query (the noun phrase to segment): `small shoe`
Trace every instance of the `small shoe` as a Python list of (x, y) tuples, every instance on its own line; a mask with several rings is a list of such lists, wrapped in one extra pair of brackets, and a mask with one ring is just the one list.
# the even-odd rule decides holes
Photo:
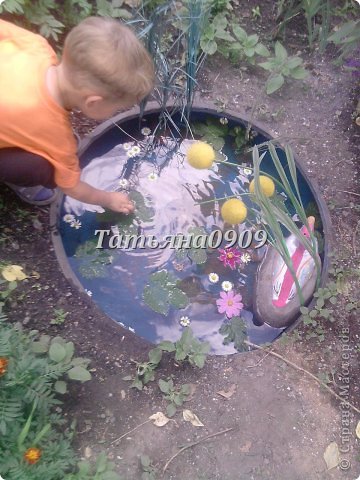
[(49, 189), (45, 187), (41, 186), (27, 187), (22, 187), (14, 184), (6, 183), (6, 185), (14, 191), (18, 197), (27, 203), (38, 206), (43, 206), (51, 204), (57, 197), (57, 189)]

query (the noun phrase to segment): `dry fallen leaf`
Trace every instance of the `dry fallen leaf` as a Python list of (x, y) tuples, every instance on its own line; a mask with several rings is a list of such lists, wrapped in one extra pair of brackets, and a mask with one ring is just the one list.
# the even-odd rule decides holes
[(193, 426), (200, 427), (204, 426), (204, 425), (194, 413), (189, 410), (185, 409), (184, 411), (183, 409), (183, 419), (188, 422), (190, 422)]
[(162, 412), (156, 412), (156, 413), (150, 416), (149, 418), (150, 420), (154, 420), (154, 425), (160, 427), (165, 426), (170, 420), (169, 418), (165, 416)]
[(358, 439), (360, 439), (360, 421), (359, 421), (356, 428), (355, 432)]
[(339, 448), (336, 442), (331, 442), (326, 449), (324, 453), (324, 459), (327, 465), (328, 470), (334, 468), (339, 464), (340, 460)]
[(246, 442), (243, 446), (239, 448), (240, 452), (244, 453), (248, 453), (249, 452), (252, 445), (252, 442), (250, 441), (246, 441)]
[(90, 457), (91, 459), (92, 454), (92, 450), (88, 445), (86, 448), (85, 446), (84, 454), (85, 458), (89, 459)]
[(193, 398), (195, 394), (197, 386), (196, 384), (191, 383), (189, 384), (188, 384), (190, 389), (189, 393), (186, 399), (186, 401), (191, 401)]
[(23, 267), (22, 267), (18, 265), (11, 265), (4, 267), (1, 271), (1, 273), (5, 280), (6, 280), (10, 282), (18, 280), (20, 281), (26, 279), (27, 277), (25, 273), (23, 271)]
[(232, 384), (227, 392), (224, 390), (223, 390), (216, 392), (219, 395), (227, 399), (231, 398), (231, 396), (235, 393), (236, 387), (236, 385), (234, 384)]

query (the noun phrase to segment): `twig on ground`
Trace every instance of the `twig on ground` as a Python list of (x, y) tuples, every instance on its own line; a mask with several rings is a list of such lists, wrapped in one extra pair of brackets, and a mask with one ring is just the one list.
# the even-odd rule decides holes
[[(294, 368), (305, 373), (330, 392), (334, 396), (339, 400), (346, 403), (351, 409), (360, 414), (360, 410), (355, 406), (348, 401), (344, 401), (346, 400), (340, 396), (333, 390), (320, 380), (313, 374), (307, 370), (295, 364), (281, 355), (273, 351), (269, 351), (268, 353), (280, 359)], [(259, 350), (266, 351), (263, 347), (253, 343), (245, 340), (244, 343)]]
[(269, 354), (270, 356), (270, 352), (266, 352), (268, 353), (262, 357), (255, 365), (251, 365), (246, 368), (253, 368), (259, 366), (264, 360)]
[(360, 194), (354, 192), (342, 190), (337, 190), (338, 192), (350, 194), (351, 195), (360, 196)]
[(360, 226), (360, 219), (357, 223), (356, 227), (353, 233), (352, 243), (354, 256), (355, 257), (357, 256), (356, 243), (357, 236), (357, 232)]
[(201, 438), (195, 442), (190, 443), (180, 448), (180, 450), (171, 457), (166, 463), (163, 469), (162, 473), (164, 474), (168, 467), (171, 462), (181, 453), (187, 449), (197, 445), (204, 441), (208, 440), (209, 439), (226, 433), (235, 429), (237, 427), (232, 427), (206, 436)]
[(114, 440), (110, 443), (111, 445), (119, 441), (123, 438), (130, 434), (142, 426), (152, 421), (153, 420), (149, 419), (148, 420), (136, 426), (136, 427), (122, 435), (118, 438)]

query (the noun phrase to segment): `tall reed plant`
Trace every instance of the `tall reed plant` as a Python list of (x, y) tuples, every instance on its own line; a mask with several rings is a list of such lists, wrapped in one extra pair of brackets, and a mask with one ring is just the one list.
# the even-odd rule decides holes
[(299, 242), (309, 253), (314, 260), (317, 273), (317, 287), (319, 286), (321, 271), (321, 265), (318, 255), (316, 238), (309, 225), (308, 221), (299, 190), (296, 167), (293, 153), (290, 147), (286, 145), (285, 150), (287, 165), (286, 169), (283, 167), (273, 142), (268, 142), (268, 150), (280, 181), (272, 177), (276, 184), (278, 184), (287, 196), (290, 203), (301, 222), (305, 225), (309, 232), (310, 239), (306, 238), (301, 232), (290, 214), (270, 199), (269, 197), (265, 196), (260, 186), (259, 176), (263, 173), (260, 168), (261, 163), (267, 152), (267, 150), (260, 155), (258, 147), (254, 146), (252, 150), (254, 182), (255, 183), (254, 196), (253, 200), (259, 206), (270, 243), (282, 257), (293, 277), (301, 305), (305, 304), (301, 288), (294, 270), (290, 254), (286, 244), (286, 238), (283, 232), (283, 227), (289, 234), (293, 234)]
[[(178, 127), (172, 119), (175, 114), (181, 111), (181, 118), (189, 129), (189, 118), (193, 102), (198, 72), (205, 58), (205, 54), (201, 52), (200, 45), (201, 36), (209, 14), (210, 7), (207, 0), (186, 0), (181, 8), (175, 0), (170, 0), (161, 4), (151, 11), (150, 17), (146, 18), (145, 1), (142, 7), (137, 13), (135, 19), (128, 22), (137, 29), (139, 37), (143, 39), (153, 59), (156, 71), (157, 81), (152, 97), (160, 106), (159, 124), (156, 130), (164, 131), (169, 127), (170, 134), (173, 130), (179, 133)], [(141, 103), (141, 118), (149, 98)], [(168, 107), (171, 100), (172, 107)]]

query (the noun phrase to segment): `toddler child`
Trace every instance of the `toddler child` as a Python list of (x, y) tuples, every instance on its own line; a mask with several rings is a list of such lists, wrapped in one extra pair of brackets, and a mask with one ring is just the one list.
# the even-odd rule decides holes
[(80, 180), (80, 171), (76, 144), (69, 118), (70, 110), (78, 109), (91, 119), (101, 120), (114, 115), (117, 111), (127, 109), (139, 102), (152, 91), (154, 79), (154, 67), (149, 54), (130, 28), (111, 18), (89, 17), (71, 30), (65, 40), (61, 62), (45, 38), (0, 19), (0, 181), (9, 185), (23, 199), (33, 204), (40, 205), (51, 203), (55, 195), (55, 188), (59, 187), (64, 193), (85, 203), (96, 204), (117, 212), (130, 213), (134, 207), (127, 195), (119, 192), (108, 192), (97, 189)]

